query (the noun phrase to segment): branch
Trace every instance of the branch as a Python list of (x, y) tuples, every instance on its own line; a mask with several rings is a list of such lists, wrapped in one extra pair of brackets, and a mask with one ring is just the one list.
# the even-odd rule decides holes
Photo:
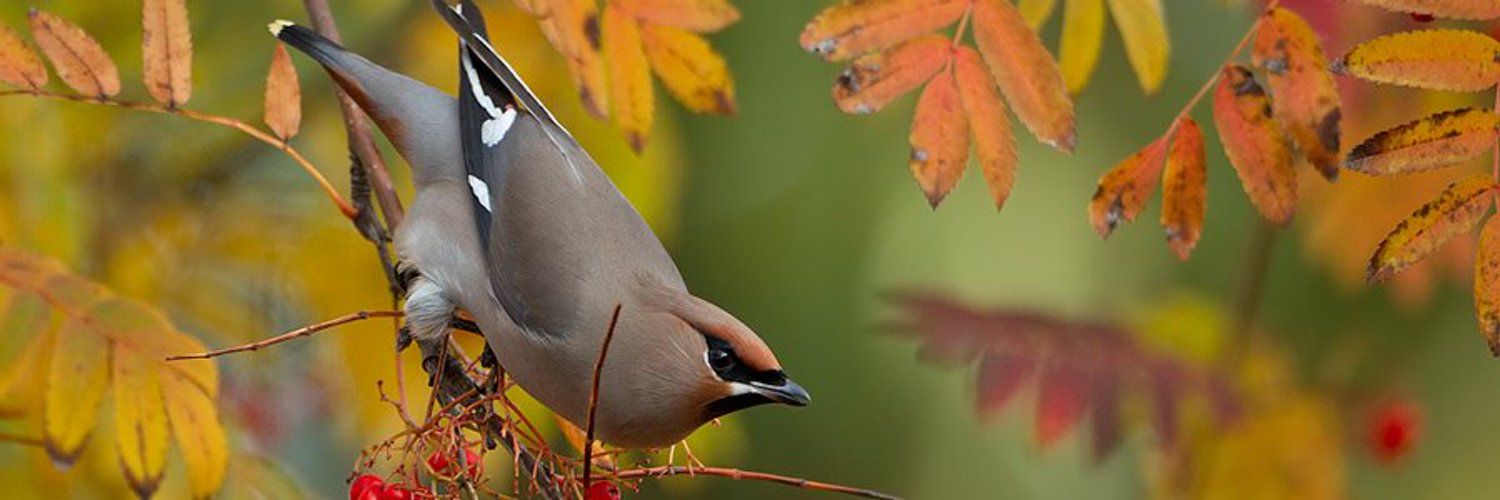
[(592, 468), (592, 453), (594, 446), (595, 416), (597, 407), (602, 371), (609, 347), (617, 325), (622, 306), (618, 303), (614, 309), (593, 370), (591, 391), (586, 420), (586, 429), (584, 446), (582, 486), (585, 490), (589, 487)]
[(287, 142), (258, 129), (240, 120), (166, 105), (116, 100), (112, 98), (55, 92), (43, 90), (17, 89), (0, 91), (0, 97), (21, 95), (48, 99), (110, 106), (132, 110), (179, 116), (198, 121), (220, 125), (237, 130), (251, 137), (280, 150), (291, 158), (310, 176), (318, 183), (327, 196), (338, 208), (345, 217), (352, 220), (356, 218), (357, 212), (353, 205), (340, 194), (313, 164)]
[(207, 359), (233, 353), (258, 350), (262, 348), (307, 336), (337, 326), (376, 317), (402, 317), (402, 311), (359, 311), (340, 317), (293, 330), (275, 337), (243, 345), (201, 353), (170, 356), (167, 361)]
[(846, 486), (781, 475), (730, 468), (710, 467), (689, 467), (669, 465), (634, 469), (621, 471), (615, 476), (620, 479), (645, 478), (686, 475), (703, 475), (723, 477), (738, 480), (748, 480), (770, 482), (805, 489), (844, 494), (859, 497), (886, 500), (894, 500), (898, 497), (873, 490)]

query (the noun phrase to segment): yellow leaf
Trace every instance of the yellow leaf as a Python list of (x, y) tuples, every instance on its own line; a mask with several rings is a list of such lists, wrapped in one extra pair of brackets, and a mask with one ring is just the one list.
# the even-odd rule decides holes
[(102, 97), (112, 96), (120, 92), (120, 82), (117, 67), (100, 45), (81, 28), (53, 14), (33, 8), (29, 13), (30, 26), (34, 37), (41, 50), (52, 63), (60, 79), (80, 94)]
[(295, 69), (283, 44), (278, 42), (274, 51), (265, 86), (263, 122), (283, 141), (289, 140), (299, 132), (301, 119), (301, 98), (300, 85)]
[(1011, 108), (1022, 122), (1040, 141), (1060, 151), (1072, 152), (1076, 140), (1073, 104), (1069, 98), (1057, 63), (1046, 50), (1037, 34), (1029, 29), (1013, 6), (1006, 0), (976, 0), (973, 16), (975, 41)]
[(1137, 76), (1141, 88), (1148, 94), (1155, 93), (1160, 87), (1165, 77), (1170, 53), (1170, 44), (1165, 24), (1164, 14), (1160, 0), (1109, 0), (1109, 8), (1116, 25), (1121, 34), (1129, 61)]
[(1260, 213), (1270, 222), (1283, 226), (1290, 223), (1295, 211), (1296, 199), (1296, 178), (1291, 156), (1281, 129), (1273, 119), (1269, 99), (1248, 68), (1234, 63), (1224, 68), (1214, 96), (1213, 113), (1221, 142), (1230, 161), (1236, 171), (1245, 191)]
[(968, 120), (965, 114), (957, 86), (952, 73), (946, 71), (940, 73), (930, 81), (918, 101), (909, 138), (911, 149), (909, 165), (913, 175), (932, 207), (936, 208), (961, 178), (966, 165), (969, 146)]
[(835, 102), (843, 112), (853, 114), (865, 114), (878, 111), (891, 102), (930, 79), (952, 59), (952, 42), (946, 37), (934, 34), (929, 34), (912, 39), (888, 50), (865, 55), (855, 60), (837, 79), (832, 91)]
[(1384, 282), (1406, 267), (1421, 260), (1456, 235), (1472, 230), (1482, 219), (1494, 203), (1495, 185), (1489, 175), (1475, 174), (1452, 184), (1437, 197), (1423, 205), (1402, 221), (1381, 241), (1370, 261), (1367, 273), (1368, 280), (1373, 283)]
[(192, 45), (185, 0), (145, 0), (143, 4), (143, 23), (142, 44), (145, 84), (150, 95), (159, 102), (174, 107), (186, 103), (191, 94), (191, 79)]
[(105, 338), (89, 330), (90, 327), (82, 317), (70, 317), (59, 327), (57, 340), (47, 379), (47, 391), (45, 397), (44, 430), (48, 450), (54, 460), (69, 464), (78, 457), (93, 426), (109, 377), (109, 344)]
[(1076, 94), (1082, 91), (1088, 82), (1097, 62), (1103, 40), (1105, 11), (1104, 0), (1066, 0), (1059, 54), (1059, 61), (1063, 78), (1070, 92)]
[(19, 36), (7, 26), (0, 25), (0, 81), (17, 87), (35, 90), (41, 88), (48, 81), (48, 74), (41, 60)]
[(982, 172), (997, 210), (1003, 208), (1014, 183), (1017, 157), (1009, 120), (1001, 97), (979, 54), (970, 47), (960, 46), (955, 59), (954, 72)]
[(194, 496), (207, 497), (217, 490), (223, 482), (229, 456), (228, 447), (213, 399), (196, 385), (181, 377), (166, 376), (161, 379), (162, 391), (171, 425), (183, 459)]
[(1346, 168), (1372, 175), (1405, 174), (1449, 166), (1480, 155), (1494, 148), (1494, 142), (1500, 122), (1500, 116), (1486, 109), (1466, 108), (1437, 113), (1378, 133), (1357, 146), (1350, 152), (1345, 162)]
[(169, 442), (167, 417), (159, 381), (160, 358), (147, 358), (151, 353), (138, 351), (124, 346), (115, 346), (112, 358), (114, 411), (116, 448), (127, 479), (141, 498), (148, 498), (158, 485), (164, 470)]
[(1095, 194), (1091, 198), (1089, 209), (1090, 222), (1100, 236), (1106, 238), (1123, 222), (1132, 221), (1143, 210), (1151, 192), (1158, 181), (1166, 148), (1166, 136), (1155, 140), (1140, 150), (1120, 162), (1100, 178)]
[(888, 47), (947, 26), (958, 20), (971, 6), (971, 0), (853, 0), (827, 9), (819, 13), (805, 28), (800, 37), (800, 43), (803, 49), (831, 61), (843, 60)]
[(641, 30), (646, 54), (652, 69), (671, 95), (687, 109), (698, 113), (733, 114), (736, 110), (734, 85), (722, 56), (716, 52), (701, 36), (681, 29), (655, 25), (647, 25)]
[(616, 6), (636, 18), (646, 22), (679, 28), (696, 32), (711, 32), (720, 30), (740, 20), (740, 12), (727, 0), (612, 0), (611, 5)]
[(1017, 7), (1028, 26), (1035, 30), (1039, 30), (1042, 24), (1048, 19), (1055, 8), (1056, 0), (1018, 0)]
[(1170, 247), (1180, 259), (1186, 261), (1199, 239), (1206, 209), (1206, 168), (1205, 151), (1201, 129), (1191, 118), (1183, 117), (1181, 121), (1168, 154), (1163, 179), (1163, 202), (1160, 221)]
[(1357, 45), (1333, 64), (1332, 69), (1335, 73), (1347, 74), (1375, 82), (1416, 87), (1434, 90), (1476, 92), (1492, 88), (1500, 78), (1500, 43), (1486, 34), (1473, 31), (1442, 29), (1404, 32), (1379, 37)]
[(1329, 180), (1337, 179), (1341, 113), (1339, 97), (1322, 50), (1315, 33), (1305, 20), (1287, 9), (1275, 8), (1267, 12), (1256, 35), (1252, 56), (1255, 64), (1265, 70), (1274, 99), (1272, 105), (1276, 118), (1288, 131), (1303, 154)]
[(1500, 3), (1492, 0), (1361, 0), (1366, 4), (1380, 7), (1389, 10), (1408, 13), (1426, 14), (1442, 18), (1479, 20), (1500, 17)]
[(1491, 218), (1482, 229), (1474, 274), (1474, 293), (1475, 307), (1481, 332), (1494, 355), (1500, 356), (1500, 218)]
[(0, 329), (6, 340), (0, 343), (0, 367), (5, 367), (0, 378), (0, 416), (13, 416), (33, 411), (38, 401), (33, 401), (43, 385), (37, 383), (37, 375), (45, 372), (49, 368), (50, 334), (53, 328), (53, 317), (47, 303), (35, 293), (17, 291), (9, 295), (4, 311), (0, 315)]
[(638, 153), (643, 150), (651, 130), (654, 106), (649, 67), (642, 46), (640, 27), (636, 20), (611, 4), (606, 6), (603, 15), (603, 51), (609, 67), (611, 81), (609, 102), (614, 123), (626, 136), (632, 148)]
[(65, 319), (54, 333), (40, 336), (26, 350), (46, 364), (45, 384), (29, 384), (43, 389), (43, 435), (49, 452), (58, 462), (71, 463), (82, 450), (93, 427), (105, 388), (112, 387), (115, 448), (120, 466), (138, 494), (149, 497), (163, 474), (169, 445), (168, 422), (177, 433), (196, 496), (207, 497), (219, 487), (229, 451), (214, 406), (218, 383), (216, 369), (210, 360), (166, 363), (167, 355), (203, 351), (202, 343), (176, 330), (163, 314), (141, 301), (123, 298), (96, 284), (70, 274), (54, 260), (38, 254), (0, 247), (0, 284), (23, 294), (35, 294)]

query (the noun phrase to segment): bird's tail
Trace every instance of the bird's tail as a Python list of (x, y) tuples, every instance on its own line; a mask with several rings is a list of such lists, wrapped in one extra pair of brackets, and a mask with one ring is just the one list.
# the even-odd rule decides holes
[(451, 97), (425, 84), (390, 70), (346, 49), (307, 27), (279, 19), (269, 25), (270, 32), (284, 43), (305, 54), (323, 66), (334, 82), (370, 116), (415, 169), (443, 158), (445, 148), (457, 148), (456, 144), (446, 144), (447, 135), (440, 134), (436, 137), (408, 132), (440, 130), (458, 121)]

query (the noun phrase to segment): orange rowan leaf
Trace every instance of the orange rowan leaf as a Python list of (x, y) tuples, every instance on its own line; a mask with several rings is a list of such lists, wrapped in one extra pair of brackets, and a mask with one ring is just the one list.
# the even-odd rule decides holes
[(647, 57), (653, 70), (669, 93), (686, 108), (697, 113), (708, 113), (725, 115), (734, 114), (737, 110), (734, 85), (723, 57), (714, 50), (702, 36), (683, 30), (665, 26), (646, 24), (641, 31)]
[(1467, 108), (1437, 113), (1378, 133), (1354, 148), (1345, 161), (1345, 167), (1371, 175), (1405, 174), (1449, 166), (1485, 153), (1493, 148), (1500, 117), (1489, 110), (1477, 108)]
[(1367, 278), (1372, 283), (1384, 282), (1406, 267), (1421, 260), (1456, 235), (1467, 232), (1476, 227), (1493, 204), (1496, 185), (1489, 175), (1475, 174), (1452, 184), (1435, 198), (1420, 207), (1395, 227), (1379, 244), (1369, 263)]
[(635, 18), (651, 23), (674, 27), (696, 32), (711, 32), (720, 30), (740, 20), (740, 12), (727, 0), (611, 0), (611, 4), (628, 13)]
[(142, 46), (145, 85), (150, 95), (159, 102), (174, 107), (186, 103), (191, 95), (192, 43), (185, 0), (144, 0), (142, 22), (143, 23)]
[(961, 178), (966, 165), (969, 148), (968, 122), (953, 74), (945, 71), (940, 73), (929, 82), (917, 103), (909, 141), (911, 146), (910, 169), (919, 186), (924, 192), (931, 206), (935, 209)]
[(600, 54), (601, 46), (600, 14), (595, 0), (530, 0), (523, 8), (539, 16), (539, 26), (550, 43), (567, 61), (571, 77), (586, 110), (600, 119), (608, 116), (606, 65)]
[(100, 45), (81, 28), (53, 14), (33, 8), (29, 13), (29, 24), (34, 37), (41, 50), (52, 63), (60, 79), (77, 92), (88, 96), (109, 97), (120, 92), (120, 82), (117, 67)]
[(1305, 20), (1292, 11), (1282, 8), (1274, 8), (1267, 12), (1256, 35), (1252, 53), (1254, 64), (1266, 71), (1268, 85), (1273, 95), (1272, 106), (1276, 119), (1287, 131), (1305, 157), (1329, 180), (1337, 179), (1341, 115), (1340, 100), (1317, 36)]
[(982, 172), (997, 210), (1003, 208), (1013, 186), (1017, 161), (1017, 156), (1009, 119), (997, 88), (986, 70), (979, 54), (970, 47), (958, 47), (955, 60), (954, 73)]
[(1098, 186), (1089, 204), (1089, 215), (1090, 223), (1102, 238), (1106, 238), (1123, 222), (1132, 221), (1144, 208), (1151, 192), (1155, 187), (1161, 171), (1167, 137), (1162, 137), (1155, 140), (1140, 150), (1118, 163), (1099, 180)]
[(898, 44), (911, 38), (937, 30), (955, 22), (970, 8), (971, 0), (851, 0), (820, 12), (805, 28), (800, 37), (800, 43), (804, 50), (818, 55), (829, 61), (842, 60)]
[(1128, 60), (1136, 75), (1141, 88), (1148, 94), (1156, 93), (1165, 78), (1171, 45), (1168, 38), (1163, 10), (1160, 0), (1109, 0), (1110, 11), (1124, 43)]
[(1500, 218), (1491, 217), (1482, 230), (1475, 264), (1474, 279), (1474, 296), (1476, 312), (1481, 333), (1495, 356), (1500, 356)]
[(642, 45), (641, 30), (639, 23), (613, 4), (607, 4), (603, 13), (603, 54), (608, 62), (611, 81), (609, 100), (612, 120), (625, 135), (632, 148), (638, 153), (643, 150), (651, 129), (654, 110), (654, 94), (651, 86), (650, 71)]
[(265, 88), (263, 122), (284, 142), (299, 133), (301, 117), (301, 100), (300, 85), (295, 69), (285, 48), (281, 43), (277, 43), (274, 50)]
[(1296, 198), (1296, 180), (1291, 158), (1282, 130), (1273, 119), (1269, 99), (1248, 68), (1237, 64), (1225, 67), (1215, 92), (1213, 111), (1219, 136), (1229, 159), (1251, 201), (1265, 218), (1275, 224), (1284, 226), (1289, 223), (1295, 210)]
[(1500, 2), (1495, 2), (1491, 0), (1361, 0), (1366, 4), (1375, 6), (1394, 11), (1421, 14), (1426, 14), (1441, 18), (1479, 20), (1500, 17)]
[(1181, 260), (1187, 261), (1200, 236), (1206, 209), (1206, 165), (1204, 144), (1200, 127), (1190, 118), (1183, 117), (1180, 123), (1167, 157), (1163, 182), (1163, 202), (1160, 220), (1169, 246)]
[(952, 58), (952, 42), (947, 38), (933, 33), (912, 39), (886, 51), (868, 54), (857, 59), (838, 77), (832, 90), (835, 102), (843, 112), (853, 114), (865, 114), (878, 111), (891, 102), (928, 80), (947, 64)]
[(1106, 14), (1104, 0), (1066, 0), (1059, 50), (1060, 69), (1069, 91), (1075, 94), (1082, 91), (1088, 82), (1097, 63), (1102, 44), (1105, 27), (1104, 22)]
[(1333, 64), (1332, 70), (1337, 73), (1347, 74), (1375, 82), (1416, 87), (1433, 90), (1474, 92), (1489, 89), (1500, 79), (1500, 42), (1483, 33), (1473, 31), (1440, 29), (1404, 32), (1379, 37), (1357, 45)]
[(46, 69), (38, 55), (13, 31), (9, 27), (0, 25), (0, 81), (17, 87), (36, 90), (46, 84), (48, 77)]
[(973, 15), (975, 41), (1012, 109), (1021, 121), (1042, 142), (1060, 151), (1072, 152), (1076, 140), (1073, 105), (1068, 95), (1057, 63), (1044, 47), (1036, 33), (1029, 29), (1020, 15), (1007, 0), (976, 0)]

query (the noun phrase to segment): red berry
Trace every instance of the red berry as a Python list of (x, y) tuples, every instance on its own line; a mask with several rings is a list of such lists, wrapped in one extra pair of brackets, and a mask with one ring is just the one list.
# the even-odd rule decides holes
[(370, 474), (365, 474), (357, 477), (351, 484), (349, 492), (350, 496), (350, 500), (374, 500), (378, 497), (384, 485), (383, 481), (380, 477)]
[(467, 472), (470, 477), (478, 477), (481, 464), (481, 455), (470, 449), (464, 449), (465, 460), (467, 467)]
[(1421, 415), (1419, 410), (1409, 402), (1401, 401), (1392, 401), (1381, 404), (1372, 412), (1368, 437), (1372, 455), (1381, 464), (1391, 464), (1407, 455), (1415, 445), (1419, 435), (1421, 426)]
[(621, 500), (621, 493), (618, 487), (614, 484), (608, 481), (595, 481), (587, 489), (585, 495), (585, 500)]
[(1410, 13), (1410, 18), (1419, 23), (1426, 23), (1434, 21), (1435, 17), (1431, 14), (1419, 13)]
[(378, 500), (411, 500), (413, 497), (412, 492), (399, 484), (392, 484), (386, 486), (379, 494)]
[(436, 474), (445, 476), (450, 474), (451, 463), (447, 455), (440, 452), (434, 452), (427, 458), (426, 463), (431, 470)]

